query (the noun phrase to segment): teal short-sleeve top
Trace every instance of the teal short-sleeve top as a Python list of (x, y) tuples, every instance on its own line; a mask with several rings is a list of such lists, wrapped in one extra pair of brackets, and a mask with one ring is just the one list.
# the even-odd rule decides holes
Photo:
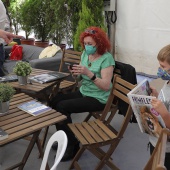
[[(88, 56), (84, 50), (81, 56), (81, 65), (86, 67), (92, 72), (99, 78), (101, 78), (101, 70), (110, 66), (114, 66), (115, 64), (115, 62), (113, 56), (108, 52), (104, 53), (101, 57), (96, 60), (89, 63)], [(81, 92), (83, 96), (87, 96), (96, 98), (100, 102), (104, 104), (106, 104), (107, 100), (111, 90), (112, 86), (112, 81), (110, 84), (110, 89), (107, 91), (105, 91), (97, 87), (93, 81), (87, 76), (85, 75), (81, 75), (82, 79), (82, 84), (80, 88), (80, 92)]]

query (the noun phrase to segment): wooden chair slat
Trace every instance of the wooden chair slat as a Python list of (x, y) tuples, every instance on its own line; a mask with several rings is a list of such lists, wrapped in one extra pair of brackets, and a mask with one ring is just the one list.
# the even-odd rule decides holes
[(88, 143), (84, 137), (76, 127), (74, 124), (68, 124), (69, 128), (72, 130), (75, 135), (83, 145), (87, 145)]
[(102, 142), (102, 139), (101, 138), (94, 130), (87, 122), (82, 122), (82, 126), (86, 129), (87, 129), (88, 133), (89, 131), (91, 136), (94, 140), (95, 139), (96, 142)]
[(124, 101), (127, 103), (129, 103), (129, 102), (128, 98), (118, 91), (116, 89), (114, 92), (114, 96), (115, 95), (119, 97)]
[(98, 126), (102, 128), (102, 129), (105, 133), (106, 134), (111, 138), (109, 139), (113, 139), (117, 137), (104, 123), (97, 119), (95, 121)]
[(89, 121), (88, 123), (99, 136), (105, 141), (110, 140), (110, 137), (108, 136), (107, 135), (103, 130), (104, 129), (100, 129), (102, 128), (100, 127), (93, 121)]
[(92, 137), (89, 132), (84, 128), (86, 127), (84, 127), (80, 124), (76, 123), (78, 124), (75, 123), (76, 128), (79, 129), (82, 135), (82, 137), (83, 135), (85, 139), (90, 143), (95, 143), (96, 142)]
[(118, 91), (121, 91), (121, 93), (126, 94), (129, 92), (129, 89), (128, 89), (117, 83), (116, 82), (115, 87)]

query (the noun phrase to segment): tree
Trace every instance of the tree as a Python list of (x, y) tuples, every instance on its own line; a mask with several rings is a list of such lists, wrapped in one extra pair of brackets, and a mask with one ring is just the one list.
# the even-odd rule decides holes
[(50, 32), (53, 25), (56, 20), (55, 21), (54, 12), (55, 11), (51, 10), (51, 1), (47, 0), (29, 0), (30, 11), (30, 15), (35, 16), (33, 17), (32, 18), (32, 27), (35, 34), (36, 38), (40, 39), (42, 42), (47, 41), (49, 38)]
[(50, 38), (51, 36), (52, 40), (54, 43), (59, 45), (62, 41), (62, 40), (67, 38), (68, 37), (68, 33), (69, 23), (70, 23), (68, 19), (68, 12), (67, 7), (64, 1), (62, 0), (51, 0), (51, 10), (53, 10), (54, 14), (55, 21), (52, 26), (51, 29), (50, 34)]
[(51, 32), (53, 42), (60, 44), (63, 39), (66, 40), (69, 45), (73, 44), (73, 35), (75, 34), (79, 19), (79, 12), (81, 9), (81, 0), (76, 0), (76, 4), (74, 0), (69, 0), (65, 1), (61, 0), (51, 0), (51, 9), (54, 11), (55, 15), (56, 21), (53, 25)]
[(8, 7), (8, 11), (11, 21), (11, 22), (14, 27), (14, 33), (17, 34), (18, 34), (19, 30), (21, 29), (21, 25), (19, 24), (20, 22), (20, 0), (15, 0), (17, 1), (12, 1), (10, 2), (10, 6)]
[(103, 6), (103, 0), (93, 0), (85, 1), (87, 0), (82, 0), (82, 11), (80, 11), (79, 16), (79, 20), (77, 30), (74, 36), (74, 49), (80, 51), (81, 51), (81, 47), (79, 41), (79, 37), (81, 33), (82, 32), (88, 27), (93, 26), (97, 26), (102, 28), (105, 29), (104, 23)]
[(69, 0), (67, 1), (68, 7), (68, 12), (69, 10), (68, 14), (70, 23), (70, 28), (69, 28), (71, 32), (70, 35), (70, 44), (74, 44), (74, 36), (76, 33), (79, 20), (80, 16), (79, 17), (79, 13), (82, 9), (82, 0), (76, 0), (76, 2), (75, 4), (75, 0)]
[(29, 36), (33, 30), (32, 29), (33, 25), (32, 20), (33, 22), (33, 17), (36, 17), (32, 15), (30, 15), (31, 13), (31, 9), (30, 2), (32, 1), (28, 0), (25, 0), (21, 3), (20, 8), (20, 19), (21, 29), (25, 31), (25, 37), (27, 40)]

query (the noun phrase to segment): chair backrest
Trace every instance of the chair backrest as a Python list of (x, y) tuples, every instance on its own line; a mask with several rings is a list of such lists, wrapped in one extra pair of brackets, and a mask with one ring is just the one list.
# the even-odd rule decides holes
[(121, 70), (120, 69), (115, 67), (114, 70), (113, 74), (115, 74), (119, 75), (120, 78), (121, 76)]
[(154, 150), (149, 160), (144, 169), (145, 170), (166, 170), (166, 167), (164, 165), (165, 156), (166, 148), (167, 139), (169, 139), (170, 135), (170, 130), (166, 128), (162, 129), (162, 130), (158, 140)]
[(62, 158), (65, 152), (67, 145), (68, 140), (66, 135), (64, 131), (60, 130), (56, 132), (52, 135), (47, 144), (44, 155), (41, 166), (40, 170), (45, 170), (46, 168), (48, 158), (49, 154), (49, 153), (54, 142), (58, 142), (58, 148), (56, 154), (55, 160), (53, 166), (49, 169), (52, 170), (56, 170), (56, 168), (58, 164)]
[(76, 51), (64, 49), (63, 52), (63, 54), (60, 65), (59, 70), (60, 71), (62, 72), (63, 70), (64, 65), (66, 62), (74, 64), (79, 64), (80, 63), (81, 55), (83, 53)]
[[(127, 92), (128, 93), (137, 85), (134, 85), (126, 81), (119, 77), (120, 76), (116, 74), (114, 75), (112, 91), (111, 92), (105, 107), (101, 115), (100, 120), (106, 122), (107, 125), (107, 121), (109, 126), (111, 120), (114, 117), (118, 110), (118, 105), (120, 101), (124, 101), (127, 105), (127, 110), (122, 122), (120, 129), (117, 131), (117, 135), (120, 137), (122, 137), (124, 132), (125, 131), (131, 117), (132, 113), (132, 109), (127, 96)], [(112, 115), (111, 118), (108, 116), (108, 112), (111, 112), (110, 116), (111, 115)]]

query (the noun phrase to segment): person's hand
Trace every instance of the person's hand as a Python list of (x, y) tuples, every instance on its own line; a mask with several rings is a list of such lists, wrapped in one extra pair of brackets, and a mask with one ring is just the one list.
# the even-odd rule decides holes
[(25, 37), (17, 35), (16, 35), (5, 31), (0, 29), (0, 37), (4, 39), (4, 40), (7, 44), (11, 42), (13, 39), (14, 38), (18, 38), (22, 39)]
[(153, 98), (151, 102), (152, 107), (159, 113), (162, 117), (166, 115), (165, 114), (169, 113), (168, 112), (167, 108), (166, 107), (162, 101), (156, 98)]
[(80, 65), (77, 65), (75, 63), (72, 67), (72, 69), (70, 71), (73, 75), (77, 76), (83, 74), (84, 75), (88, 75), (89, 71), (90, 72), (88, 68), (84, 66)]
[(150, 88), (152, 91), (151, 96), (153, 96), (158, 97), (158, 93), (156, 89), (154, 87), (150, 86)]

